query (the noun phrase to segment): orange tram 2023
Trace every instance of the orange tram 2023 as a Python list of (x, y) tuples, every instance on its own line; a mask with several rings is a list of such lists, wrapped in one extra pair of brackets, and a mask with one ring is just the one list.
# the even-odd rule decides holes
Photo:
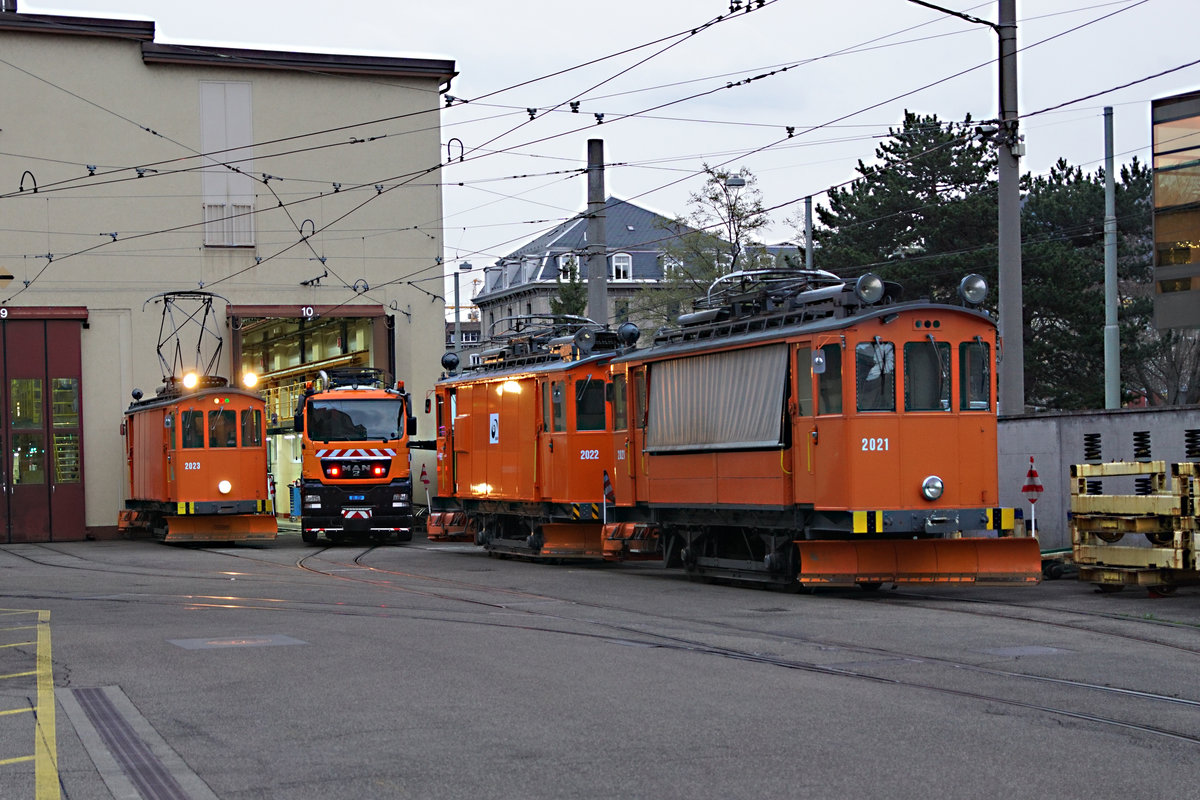
[(637, 348), (638, 328), (627, 322), (613, 331), (580, 317), (517, 317), (498, 322), (479, 365), (460, 371), (455, 353), (442, 358), (446, 373), (436, 386), (438, 492), (429, 528), (431, 539), (469, 538), (492, 553), (547, 560), (654, 559), (697, 576), (780, 585), (878, 587), (885, 583), (1033, 585), (1041, 578), (1041, 559), (1037, 539), (1016, 534), (1014, 509), (998, 507), (995, 321), (979, 308), (988, 288), (980, 276), (967, 276), (960, 285), (961, 305), (901, 301), (901, 287), (867, 273), (851, 283), (823, 270), (754, 270), (727, 275), (648, 347)]
[(121, 531), (141, 530), (168, 542), (262, 542), (276, 539), (277, 524), (267, 482), (267, 451), (264, 436), (264, 401), (258, 393), (228, 386), (225, 378), (188, 376), (183, 380), (169, 377), (153, 398), (143, 399), (139, 390), (124, 415), (122, 429), (125, 436), (130, 495), (118, 517)]

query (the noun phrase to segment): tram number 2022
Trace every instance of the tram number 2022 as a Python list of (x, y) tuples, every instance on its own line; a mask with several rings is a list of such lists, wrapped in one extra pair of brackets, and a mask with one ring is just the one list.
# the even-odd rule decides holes
[(861, 448), (863, 452), (881, 452), (889, 450), (889, 439), (885, 437), (863, 437), (861, 440)]
[(600, 451), (597, 449), (584, 449), (580, 451), (580, 460), (600, 460)]

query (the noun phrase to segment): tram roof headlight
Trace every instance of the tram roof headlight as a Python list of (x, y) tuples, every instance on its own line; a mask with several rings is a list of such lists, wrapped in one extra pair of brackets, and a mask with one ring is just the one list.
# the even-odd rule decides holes
[(921, 486), (921, 492), (925, 499), (932, 501), (939, 499), (942, 495), (944, 491), (944, 484), (941, 478), (935, 475), (932, 475), (925, 478)]
[(243, 374), (242, 379), (243, 386), (248, 389), (252, 389), (258, 384), (258, 375), (253, 372), (247, 372)]
[(856, 280), (854, 290), (857, 297), (864, 303), (870, 305), (879, 302), (884, 296), (885, 288), (883, 280), (877, 275), (873, 273), (865, 273)]
[(988, 290), (987, 282), (984, 277), (978, 274), (970, 274), (961, 279), (958, 289), (960, 297), (968, 304), (972, 306), (978, 306), (985, 300)]
[(199, 376), (193, 372), (188, 372), (183, 378), (183, 384), (186, 389), (193, 389), (199, 384)]

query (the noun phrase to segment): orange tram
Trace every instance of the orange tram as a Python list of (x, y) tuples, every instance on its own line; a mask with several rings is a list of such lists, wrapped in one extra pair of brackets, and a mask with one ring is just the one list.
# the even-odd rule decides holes
[(460, 530), (491, 553), (547, 560), (656, 560), (696, 576), (788, 586), (859, 586), (871, 590), (885, 583), (1033, 585), (1042, 577), (1037, 539), (1015, 535), (1015, 512), (997, 505), (996, 322), (978, 307), (987, 293), (982, 277), (968, 276), (960, 286), (963, 305), (901, 301), (901, 288), (869, 273), (850, 283), (822, 270), (755, 270), (726, 276), (650, 346), (637, 349), (638, 330), (628, 322), (613, 331), (580, 318), (523, 317), (507, 320), (478, 365), (460, 372), (453, 352), (442, 358), (446, 373), (436, 386), (438, 493), (429, 538), (452, 538)]
[(208, 376), (198, 378), (193, 388), (172, 377), (167, 379), (154, 398), (143, 400), (141, 391), (135, 390), (123, 423), (131, 494), (119, 516), (120, 530), (140, 529), (168, 542), (269, 542), (277, 537), (277, 523), (267, 484), (267, 452), (264, 435), (265, 402), (258, 393), (228, 386), (225, 378)]

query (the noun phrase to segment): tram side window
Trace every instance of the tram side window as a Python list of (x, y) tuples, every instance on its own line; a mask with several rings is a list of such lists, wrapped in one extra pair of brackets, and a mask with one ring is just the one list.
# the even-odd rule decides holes
[(628, 426), (627, 421), (627, 404), (626, 375), (618, 374), (613, 377), (612, 385), (613, 389), (613, 408), (614, 430), (626, 430)]
[(816, 370), (817, 364), (814, 358), (814, 371), (818, 371), (818, 414), (841, 414), (843, 409), (842, 390), (842, 356), (839, 344), (830, 344), (822, 347), (818, 355), (823, 371)]
[(181, 415), (182, 421), (181, 431), (183, 448), (204, 448), (204, 411), (183, 411)]
[(233, 409), (210, 410), (208, 415), (209, 433), (209, 446), (213, 448), (236, 447), (237, 424), (236, 413)]
[(553, 432), (564, 432), (566, 429), (566, 416), (565, 407), (564, 386), (563, 382), (557, 381), (551, 382), (551, 397), (553, 428)]
[(991, 410), (990, 386), (991, 382), (990, 371), (990, 345), (981, 341), (959, 343), (959, 364), (960, 410)]
[(243, 409), (241, 413), (241, 447), (257, 447), (262, 445), (262, 411), (258, 409)]
[(883, 342), (878, 339), (871, 342), (863, 342), (856, 345), (856, 378), (857, 410), (862, 411), (895, 411), (895, 380), (894, 345), (890, 342)]
[(906, 411), (933, 411), (950, 410), (950, 344), (945, 342), (936, 342), (932, 338), (924, 342), (909, 342), (904, 345), (904, 390)]
[(806, 416), (813, 414), (812, 371), (812, 355), (811, 348), (806, 346), (797, 349), (796, 362), (797, 388), (797, 413)]
[(646, 373), (644, 369), (639, 369), (635, 374), (634, 401), (634, 421), (635, 427), (645, 429), (647, 422), (648, 397), (647, 390)]

